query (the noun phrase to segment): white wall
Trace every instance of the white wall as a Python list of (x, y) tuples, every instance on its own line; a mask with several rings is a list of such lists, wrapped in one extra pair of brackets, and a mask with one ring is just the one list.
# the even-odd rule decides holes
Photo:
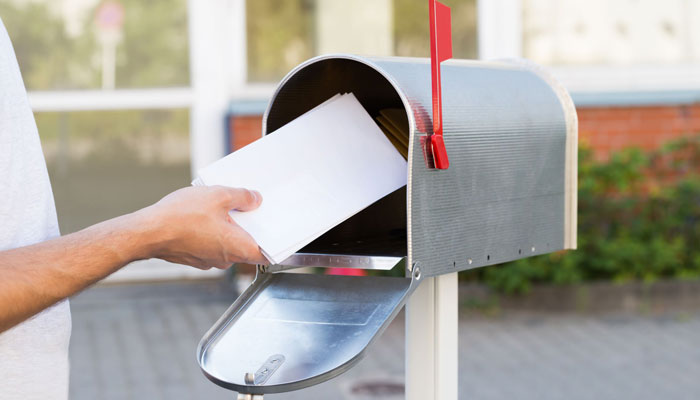
[(317, 0), (316, 9), (316, 52), (320, 54), (340, 52), (379, 56), (390, 56), (393, 51), (393, 0), (355, 0), (349, 1), (327, 0)]

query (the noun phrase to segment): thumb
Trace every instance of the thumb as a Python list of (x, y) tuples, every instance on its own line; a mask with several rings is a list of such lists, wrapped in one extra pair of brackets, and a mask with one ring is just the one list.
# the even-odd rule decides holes
[(250, 211), (258, 208), (262, 201), (262, 196), (259, 192), (240, 188), (227, 188), (228, 195), (226, 199), (226, 205), (229, 210)]

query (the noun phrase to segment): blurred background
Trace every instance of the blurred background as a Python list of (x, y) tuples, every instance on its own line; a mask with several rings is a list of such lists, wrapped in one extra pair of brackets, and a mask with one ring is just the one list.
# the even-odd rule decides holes
[[(693, 0), (443, 0), (452, 10), (453, 45), (455, 58), (483, 59), (524, 57), (546, 66), (571, 93), (579, 115), (579, 250), (552, 254), (460, 274), (460, 398), (661, 398), (688, 399), (700, 395), (700, 307), (700, 44), (700, 2)], [(260, 137), (262, 114), (277, 82), (297, 64), (320, 53), (345, 52), (379, 56), (429, 56), (427, 2), (422, 0), (207, 0), (0, 0), (0, 15), (12, 39), (37, 122), (53, 186), (61, 229), (64, 234), (150, 204), (172, 190), (189, 184), (194, 170)], [(228, 277), (151, 260), (133, 264), (73, 300), (74, 323), (71, 398), (230, 398), (234, 395), (206, 381), (198, 370), (193, 354), (198, 340), (236, 296), (237, 290)], [(399, 318), (366, 361), (342, 377), (304, 392), (272, 398), (403, 398), (403, 322)]]

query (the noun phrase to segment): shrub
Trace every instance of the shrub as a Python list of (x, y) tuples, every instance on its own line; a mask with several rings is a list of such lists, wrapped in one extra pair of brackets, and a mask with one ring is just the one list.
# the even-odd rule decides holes
[(483, 281), (493, 288), (506, 293), (526, 293), (533, 283), (575, 284), (586, 281), (603, 280), (623, 281), (638, 280), (650, 282), (663, 278), (691, 279), (700, 277), (700, 135), (673, 141), (657, 151), (645, 153), (637, 149), (628, 149), (612, 155), (607, 162), (595, 162), (591, 149), (582, 148), (579, 153), (578, 250), (563, 251), (466, 272), (462, 279)]

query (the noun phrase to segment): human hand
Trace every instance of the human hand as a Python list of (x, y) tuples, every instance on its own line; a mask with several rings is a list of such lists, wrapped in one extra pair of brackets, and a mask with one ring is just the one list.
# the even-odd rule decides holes
[(208, 269), (212, 267), (223, 269), (230, 267), (234, 262), (255, 263), (268, 263), (253, 238), (230, 218), (229, 210), (249, 211), (256, 209), (263, 200), (259, 192), (236, 188), (229, 188), (221, 186), (210, 187), (189, 187), (178, 190), (166, 196), (157, 203), (138, 212), (152, 224), (154, 239), (149, 256), (202, 269)]

